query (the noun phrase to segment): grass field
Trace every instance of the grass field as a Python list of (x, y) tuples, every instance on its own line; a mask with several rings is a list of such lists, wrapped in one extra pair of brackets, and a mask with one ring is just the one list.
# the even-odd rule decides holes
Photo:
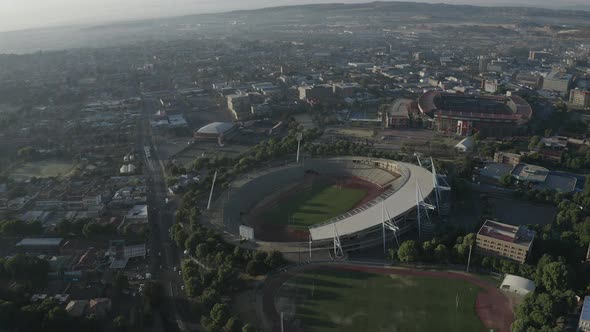
[(33, 177), (42, 178), (63, 176), (69, 173), (73, 169), (74, 165), (70, 162), (55, 160), (44, 160), (40, 161), (27, 163), (10, 172), (10, 177), (18, 181), (23, 181)]
[(340, 187), (336, 185), (327, 183), (315, 183), (312, 187), (294, 195), (286, 198), (281, 201), (275, 206), (262, 214), (261, 218), (266, 222), (277, 224), (283, 224), (298, 229), (306, 229), (310, 226), (322, 222), (351, 210), (367, 193), (365, 190)]
[(284, 283), (275, 302), (279, 311), (283, 311), (288, 322), (306, 331), (319, 332), (387, 331), (410, 332), (443, 331), (460, 331), (480, 332), (487, 331), (475, 312), (475, 301), (480, 288), (463, 280), (443, 279), (425, 276), (390, 275), (348, 270), (336, 270), (318, 269), (297, 275)]

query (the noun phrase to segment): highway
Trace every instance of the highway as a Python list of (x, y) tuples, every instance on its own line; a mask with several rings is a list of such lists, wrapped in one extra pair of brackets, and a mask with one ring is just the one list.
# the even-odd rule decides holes
[(164, 163), (160, 158), (150, 123), (150, 116), (156, 113), (156, 100), (144, 97), (142, 114), (138, 128), (138, 151), (143, 154), (144, 166), (144, 173), (147, 179), (147, 199), (150, 230), (148, 244), (149, 255), (151, 259), (150, 269), (154, 279), (160, 282), (166, 295), (165, 305), (161, 306), (164, 320), (167, 324), (162, 328), (168, 331), (173, 326), (182, 331), (188, 330), (186, 321), (191, 319), (191, 315), (185, 294), (182, 289), (183, 283), (180, 273), (176, 270), (180, 268), (181, 254), (169, 236), (168, 231), (174, 220), (174, 214), (176, 207), (172, 204), (166, 204), (167, 190)]

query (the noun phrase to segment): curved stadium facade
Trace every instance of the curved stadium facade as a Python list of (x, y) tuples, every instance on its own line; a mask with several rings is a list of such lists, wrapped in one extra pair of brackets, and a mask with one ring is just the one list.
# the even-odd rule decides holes
[(432, 125), (435, 130), (466, 136), (477, 133), (492, 137), (501, 137), (517, 135), (524, 131), (526, 125), (532, 118), (532, 107), (522, 98), (515, 95), (506, 96), (474, 95), (453, 94), (436, 91), (428, 91), (419, 98), (418, 105), (421, 113), (432, 119)]
[[(337, 235), (344, 251), (356, 250), (383, 244), (383, 211), (387, 210), (387, 219), (398, 227), (398, 235), (414, 230), (418, 227), (417, 216), (418, 210), (426, 221), (424, 209), (418, 209), (418, 189), (425, 200), (434, 201), (435, 189), (433, 173), (422, 167), (412, 164), (383, 159), (362, 157), (339, 157), (324, 159), (307, 159), (301, 164), (288, 164), (250, 173), (234, 181), (213, 205), (209, 218), (213, 224), (234, 235), (238, 235), (240, 225), (244, 224), (245, 218), (254, 207), (269, 196), (296, 183), (302, 182), (306, 173), (312, 172), (331, 176), (358, 178), (371, 183), (383, 189), (379, 195), (343, 214), (331, 219), (309, 227), (308, 232), (314, 248), (331, 248)], [(281, 251), (296, 251), (308, 246), (308, 242), (280, 242)], [(433, 227), (431, 223), (423, 222), (422, 231)], [(387, 239), (392, 239), (393, 232), (386, 233)]]

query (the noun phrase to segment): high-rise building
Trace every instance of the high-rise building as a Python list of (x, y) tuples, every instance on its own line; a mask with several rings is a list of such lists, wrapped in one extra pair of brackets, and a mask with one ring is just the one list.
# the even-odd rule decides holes
[(532, 247), (533, 241), (536, 233), (523, 226), (516, 226), (495, 221), (490, 220), (486, 220), (478, 232), (476, 240), (476, 251), (483, 255), (493, 256), (507, 258), (521, 263), (525, 262)]
[(488, 60), (487, 58), (483, 56), (479, 56), (478, 59), (478, 71), (481, 73), (487, 72), (488, 70)]

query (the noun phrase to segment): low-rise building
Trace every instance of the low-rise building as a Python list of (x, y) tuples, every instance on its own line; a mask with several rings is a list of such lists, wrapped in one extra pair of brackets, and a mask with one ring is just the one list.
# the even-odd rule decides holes
[(567, 73), (562, 71), (557, 70), (553, 70), (544, 78), (543, 83), (543, 89), (546, 90), (558, 92), (564, 94), (568, 92), (573, 79), (573, 75)]
[(508, 293), (524, 296), (530, 293), (534, 292), (535, 288), (536, 288), (535, 283), (531, 280), (515, 275), (507, 274), (501, 284), (500, 289)]
[(493, 161), (496, 163), (513, 165), (514, 166), (518, 165), (521, 161), (521, 156), (520, 154), (504, 152), (495, 152), (494, 155)]
[(532, 248), (534, 238), (536, 233), (524, 226), (516, 226), (502, 223), (490, 220), (486, 220), (478, 232), (476, 240), (476, 251), (483, 255), (493, 256), (507, 258), (521, 263), (525, 262)]
[(134, 207), (129, 210), (125, 217), (125, 223), (128, 224), (134, 224), (147, 223), (149, 215), (148, 214), (148, 206), (146, 205), (135, 205)]
[(57, 252), (61, 246), (63, 242), (63, 238), (24, 238), (16, 244), (17, 250), (24, 252)]
[(333, 89), (332, 85), (326, 84), (319, 84), (311, 86), (302, 86), (298, 88), (299, 94), (299, 100), (316, 100), (319, 102), (325, 101), (327, 99), (333, 97)]

